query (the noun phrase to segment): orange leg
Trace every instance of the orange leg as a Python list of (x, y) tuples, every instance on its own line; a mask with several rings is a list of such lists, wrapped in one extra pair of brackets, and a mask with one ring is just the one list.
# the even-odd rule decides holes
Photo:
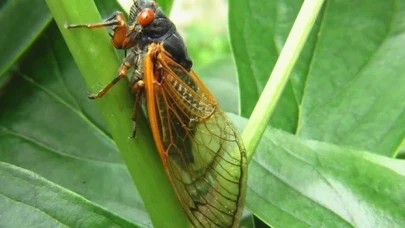
[(106, 93), (121, 79), (126, 77), (127, 75), (128, 70), (131, 66), (131, 65), (128, 61), (124, 61), (124, 63), (122, 63), (118, 71), (118, 75), (104, 87), (97, 93), (95, 94), (89, 94), (88, 97), (90, 99), (95, 99), (100, 98)]
[(68, 29), (77, 28), (88, 28), (90, 29), (103, 27), (114, 26), (120, 25), (122, 23), (118, 20), (109, 20), (111, 21), (99, 22), (101, 23), (83, 24), (67, 24), (64, 26)]
[(97, 93), (93, 94), (89, 94), (88, 97), (90, 99), (95, 99), (100, 98), (110, 90), (120, 79), (125, 78), (126, 78), (128, 71), (128, 69), (133, 65), (131, 64), (135, 63), (135, 59), (137, 58), (137, 54), (134, 52), (130, 52), (125, 58), (123, 62), (120, 66), (118, 70), (117, 76), (104, 87)]
[(110, 34), (112, 43), (113, 43), (114, 47), (119, 49), (128, 47), (128, 43), (131, 41), (127, 35), (128, 28), (126, 22), (124, 14), (121, 12), (117, 11), (109, 17), (102, 22), (89, 24), (65, 24), (66, 29), (81, 28), (86, 28), (90, 29), (113, 26), (112, 27), (114, 33)]
[(65, 26), (67, 29), (76, 28), (88, 28), (90, 29), (104, 27), (113, 26), (117, 26), (121, 25), (124, 21), (125, 24), (125, 19), (123, 16), (122, 12), (116, 11), (118, 12), (113, 13), (110, 17), (106, 18), (103, 22), (88, 24), (65, 24)]

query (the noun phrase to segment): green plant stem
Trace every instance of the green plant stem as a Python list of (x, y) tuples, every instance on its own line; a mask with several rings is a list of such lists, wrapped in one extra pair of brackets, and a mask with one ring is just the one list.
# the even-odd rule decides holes
[(313, 26), (324, 1), (325, 0), (305, 0), (302, 6), (290, 33), (282, 50), (268, 81), (242, 134), (242, 140), (244, 141), (248, 154), (247, 154), (249, 162), (250, 161), (259, 142), (265, 130), (273, 112), (289, 78), (289, 76), (296, 62), (308, 36)]
[[(138, 115), (138, 130), (136, 139), (130, 139), (132, 124), (131, 118), (134, 103), (129, 91), (127, 80), (123, 80), (118, 83), (101, 99), (95, 101), (98, 107), (123, 158), (142, 198), (152, 221), (155, 227), (190, 227), (189, 222), (174, 193), (157, 152), (146, 120), (143, 115)], [(92, 30), (84, 29), (67, 30), (64, 26), (65, 22), (78, 23), (98, 22), (102, 20), (93, 1), (71, 0), (46, 0), (47, 4), (55, 19), (60, 30), (88, 86), (92, 90), (101, 83), (105, 85), (115, 77), (120, 62), (109, 40), (106, 28)], [(117, 188), (121, 186), (111, 186)]]

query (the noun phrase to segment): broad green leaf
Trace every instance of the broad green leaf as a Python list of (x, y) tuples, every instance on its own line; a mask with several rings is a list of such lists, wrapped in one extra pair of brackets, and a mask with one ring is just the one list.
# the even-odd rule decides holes
[[(405, 107), (405, 103), (402, 98), (405, 94), (405, 65), (401, 63), (405, 56), (403, 45), (405, 41), (405, 4), (401, 1), (388, 1), (370, 0), (354, 3), (348, 0), (327, 1), (315, 28), (293, 73), (271, 123), (275, 128), (280, 128), (305, 138), (319, 140), (366, 150), (386, 156), (394, 156), (403, 140), (405, 132), (405, 115), (402, 114)], [(241, 109), (244, 116), (249, 115), (268, 77), (302, 2), (293, 0), (264, 2), (257, 1), (230, 1), (230, 22), (231, 39), (236, 61), (241, 89)]]
[[(238, 79), (240, 90), (241, 112), (242, 116), (249, 117), (261, 93), (282, 48), (296, 16), (300, 8), (302, 1), (291, 0), (287, 1), (268, 1), (264, 2), (255, 0), (253, 1), (230, 1), (229, 10), (229, 24), (231, 43), (233, 48), (238, 75)], [(299, 110), (297, 104), (298, 103), (291, 81), (287, 86), (273, 117), (271, 122), (274, 127), (280, 128), (293, 133), (297, 127)], [(298, 61), (299, 68), (297, 74), (305, 75), (310, 64), (304, 61)], [(306, 48), (303, 52), (304, 56), (312, 57), (306, 53), (312, 52), (313, 47), (308, 44)]]
[(30, 46), (44, 29), (51, 20), (51, 16), (44, 1), (18, 0), (3, 0), (0, 4), (0, 30), (2, 35), (0, 37), (0, 46), (1, 50), (0, 55), (0, 77), (5, 76), (5, 73), (15, 62)]
[(87, 90), (83, 80), (56, 26), (53, 22), (51, 25), (19, 63), (25, 67), (16, 73), (11, 81), (4, 89), (3, 94), (0, 98), (0, 149), (0, 161), (8, 163), (30, 170), (59, 185), (85, 197), (89, 200), (105, 207), (111, 211), (138, 223), (150, 225), (149, 218), (125, 166), (122, 161), (114, 143), (107, 131), (94, 103), (86, 99)]
[(108, 211), (96, 205), (80, 196), (57, 185), (32, 172), (6, 163), (0, 162), (0, 227), (136, 227), (135, 225), (111, 212)]
[[(404, 204), (405, 188), (405, 161), (388, 158), (368, 152), (350, 149), (312, 140), (306, 140), (282, 131), (268, 128), (265, 133), (248, 170), (248, 189), (246, 206), (256, 215), (272, 227), (402, 227), (405, 222)], [(234, 122), (242, 126), (246, 120), (233, 116)]]
[[(5, 0), (0, 5), (0, 21), (5, 22), (0, 24), (0, 31), (4, 34), (0, 38), (0, 46), (2, 50), (0, 53), (0, 78), (11, 75), (6, 73), (18, 59), (33, 43), (44, 30), (51, 21), (52, 17), (45, 2), (43, 1), (15, 0)], [(104, 17), (119, 9), (120, 8), (116, 1), (95, 0), (96, 3), (101, 14)], [(0, 79), (0, 87), (1, 85), (4, 79)]]

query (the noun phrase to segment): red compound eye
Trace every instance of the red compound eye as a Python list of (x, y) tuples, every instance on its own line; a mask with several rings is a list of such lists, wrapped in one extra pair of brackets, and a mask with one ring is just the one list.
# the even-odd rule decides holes
[(145, 26), (146, 26), (153, 22), (154, 18), (155, 18), (155, 14), (153, 10), (149, 8), (145, 8), (139, 13), (137, 19), (139, 24), (144, 27)]

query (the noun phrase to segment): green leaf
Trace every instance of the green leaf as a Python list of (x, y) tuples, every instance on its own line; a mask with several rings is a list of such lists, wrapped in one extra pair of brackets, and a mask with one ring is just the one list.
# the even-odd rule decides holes
[[(241, 112), (242, 116), (249, 117), (260, 95), (275, 64), (300, 8), (302, 1), (269, 1), (263, 2), (255, 0), (253, 1), (230, 1), (229, 12), (229, 22), (231, 43), (233, 48), (239, 79), (241, 102)], [(296, 129), (298, 120), (298, 109), (290, 82), (287, 86), (278, 106), (283, 107), (283, 112), (280, 119), (279, 116), (280, 108), (276, 109), (276, 113), (273, 117), (272, 124), (276, 126), (292, 132)], [(304, 63), (303, 68), (309, 64)], [(306, 73), (305, 68), (301, 72)], [(298, 61), (297, 65), (301, 64)]]
[(38, 1), (34, 2), (29, 0), (4, 0), (0, 5), (0, 29), (2, 34), (0, 37), (0, 45), (1, 49), (0, 56), (0, 78), (6, 75), (5, 73), (14, 63), (30, 46), (44, 29), (51, 20), (51, 16), (44, 1)]
[[(247, 207), (257, 216), (272, 227), (401, 227), (405, 222), (404, 204), (405, 186), (405, 161), (392, 159), (364, 151), (359, 151), (321, 142), (310, 140), (305, 140), (285, 132), (268, 127), (253, 159), (249, 165), (248, 180)], [(247, 121), (242, 118), (232, 115), (234, 121), (240, 128)]]
[(78, 195), (54, 184), (34, 173), (0, 161), (0, 200), (0, 213), (1, 217), (0, 222), (0, 227), (104, 227), (136, 227), (135, 225), (120, 217), (98, 206)]
[[(0, 5), (0, 20), (6, 22), (0, 24), (0, 31), (7, 35), (0, 37), (0, 47), (2, 47), (2, 51), (0, 53), (0, 88), (7, 80), (7, 78), (12, 74), (7, 74), (7, 72), (24, 52), (28, 50), (33, 43), (44, 30), (48, 24), (52, 21), (52, 17), (45, 2), (43, 1), (13, 0), (5, 0)], [(96, 3), (100, 12), (103, 17), (120, 8), (116, 1), (111, 1), (95, 0)]]
[[(241, 135), (246, 147), (248, 160), (250, 161), (259, 142), (261, 137), (265, 130), (268, 122), (270, 121), (276, 107), (285, 88), (288, 83), (289, 77), (298, 59), (308, 37), (315, 23), (317, 17), (325, 0), (318, 0), (308, 1), (310, 0), (304, 2), (283, 48), (275, 66), (252, 113), (249, 121)], [(256, 132), (253, 135), (252, 132)]]
[[(72, 219), (64, 225), (74, 227), (79, 217), (88, 227), (100, 222), (121, 221), (120, 226), (151, 226), (151, 222), (112, 140), (94, 103), (104, 105), (103, 114), (114, 120), (118, 120), (111, 128), (121, 132), (120, 141), (126, 140), (130, 134), (131, 107), (128, 88), (121, 82), (102, 100), (94, 102), (86, 99), (86, 89), (79, 72), (56, 27), (53, 23), (22, 59), (9, 84), (2, 89), (0, 95), (0, 162), (0, 183), (9, 183), (0, 187), (0, 215), (7, 220), (0, 219), (0, 226), (13, 226), (22, 227), (48, 224), (52, 226), (62, 226), (64, 219)], [(362, 150), (362, 145), (351, 145), (352, 149), (321, 142), (307, 140), (273, 129), (268, 129), (249, 168), (247, 205), (255, 215), (273, 227), (317, 227), (324, 226), (402, 227), (405, 221), (403, 204), (405, 167), (403, 161), (390, 159)], [(345, 14), (354, 10), (353, 6), (340, 9), (335, 6), (345, 1), (329, 1), (290, 81), (290, 92), (285, 94), (271, 123), (275, 126), (295, 133), (300, 122), (301, 132), (310, 131), (299, 121), (305, 109), (316, 97), (308, 101), (308, 96), (317, 96), (314, 80), (339, 79), (340, 75), (324, 78), (311, 72), (326, 66), (328, 72), (337, 73), (327, 68), (329, 56), (322, 55), (327, 42), (339, 42), (327, 37), (334, 35), (350, 44), (359, 34), (356, 29), (337, 33), (325, 27), (340, 27), (339, 23), (329, 25), (327, 18), (340, 13), (343, 22), (365, 17), (362, 12), (367, 5), (356, 6), (359, 11), (358, 17), (346, 19)], [(160, 202), (157, 197), (171, 191), (153, 144), (146, 122), (141, 119), (138, 137), (133, 144), (140, 146), (124, 156), (131, 169), (151, 167), (148, 171), (139, 173), (146, 179), (136, 183), (146, 194), (146, 207), (156, 207), (160, 224), (167, 225), (172, 221), (166, 216), (173, 212), (164, 208), (177, 200), (174, 197)], [(106, 30), (83, 31), (61, 31), (88, 43), (76, 49), (76, 60), (87, 75), (87, 79), (90, 83), (89, 90), (96, 91), (112, 78), (116, 72), (118, 61), (106, 38)], [(397, 84), (394, 91), (386, 89), (380, 97), (384, 100), (389, 94), (398, 93), (398, 98), (388, 100), (382, 105), (381, 120), (372, 122), (374, 129), (368, 135), (375, 134), (386, 123), (387, 135), (379, 145), (374, 137), (367, 138), (369, 143), (379, 150), (395, 145), (404, 137), (394, 129), (400, 130), (402, 117), (392, 118), (392, 112), (402, 104), (398, 100), (402, 95), (401, 84)], [(299, 1), (278, 1), (277, 9), (278, 31), (284, 36), (276, 36), (278, 50), (282, 45), (299, 7)], [(266, 4), (262, 1), (262, 8), (251, 8), (258, 13), (253, 19), (246, 14), (248, 7), (241, 10), (238, 19), (246, 25), (245, 29), (268, 24)], [(255, 81), (254, 74), (245, 74), (242, 82), (240, 55), (236, 58), (241, 85), (261, 87), (266, 79)], [(387, 84), (367, 80), (370, 89), (392, 86), (393, 77), (392, 70), (401, 74), (401, 68), (387, 68)], [(398, 36), (387, 36), (384, 45), (392, 44), (392, 40), (401, 38), (401, 30), (398, 26), (402, 4), (397, 2), (396, 19), (391, 23)], [(89, 22), (101, 19), (90, 10), (74, 19), (61, 20), (59, 24), (66, 22)], [(267, 52), (261, 45), (267, 38), (261, 29), (261, 42), (254, 44), (247, 38), (244, 44), (234, 48), (235, 52), (241, 54), (239, 48), (255, 46), (258, 51)], [(325, 136), (332, 137), (340, 127), (332, 124), (330, 128), (322, 126), (314, 132), (324, 130)], [(242, 111), (257, 100), (246, 96), (247, 90), (243, 87)], [(30, 193), (55, 193), (55, 187), (59, 195), (45, 195), (47, 201), (31, 197)], [(385, 49), (383, 45), (372, 60), (391, 66), (396, 62), (389, 58), (386, 63), (376, 55)], [(152, 184), (147, 181), (167, 182), (167, 188)], [(50, 210), (51, 217), (43, 212), (49, 204), (57, 208)], [(257, 58), (244, 63), (255, 69)], [(94, 222), (85, 216), (98, 211)], [(394, 46), (393, 52), (401, 58), (401, 49)], [(237, 8), (238, 1), (230, 1), (231, 7)], [(368, 94), (355, 96), (349, 93), (354, 98), (367, 98)], [(256, 58), (262, 55), (252, 52), (245, 52)], [(306, 102), (299, 105), (290, 96)], [(343, 111), (339, 114), (345, 124), (346, 115)], [(119, 106), (118, 114), (107, 115)], [(365, 42), (376, 38), (372, 32)], [(358, 105), (344, 110), (357, 111)], [(69, 1), (68, 7), (75, 7), (75, 1)], [(393, 125), (387, 125), (386, 119), (391, 118)], [(369, 11), (372, 16), (384, 13)], [(265, 18), (259, 23), (253, 23), (260, 17)], [(66, 205), (67, 212), (61, 209), (59, 205)], [(163, 174), (154, 180), (155, 172)], [(268, 62), (258, 67), (271, 67)], [(341, 52), (332, 52), (335, 59)], [(17, 213), (10, 213), (10, 208), (16, 209)], [(239, 36), (250, 37), (240, 31)], [(380, 8), (390, 6), (390, 1)], [(304, 137), (313, 138), (307, 132)], [(319, 42), (316, 35), (320, 30)], [(57, 16), (64, 17), (63, 11)], [(236, 118), (236, 123), (244, 121)], [(353, 37), (346, 35), (350, 31)], [(388, 105), (396, 108), (387, 109)]]
[[(16, 73), (10, 82), (4, 89), (0, 101), (0, 160), (32, 171), (61, 186), (77, 193), (119, 215), (141, 224), (149, 225), (150, 221), (140, 198), (124, 165), (113, 141), (107, 132), (105, 125), (93, 102), (87, 101), (84, 82), (55, 24), (51, 25), (19, 63), (25, 67)], [(98, 88), (99, 84), (93, 85)]]
[[(368, 0), (366, 3), (340, 0), (341, 1), (327, 1), (322, 13), (291, 76), (290, 81), (286, 88), (270, 124), (305, 138), (345, 145), (391, 157), (395, 155), (405, 136), (405, 116), (403, 112), (405, 105), (402, 98), (405, 94), (405, 65), (401, 63), (405, 56), (405, 49), (401, 47), (405, 41), (404, 30), (405, 6), (402, 2), (390, 1)], [(303, 1), (264, 1), (230, 1), (230, 32), (241, 88), (241, 108), (243, 116), (249, 116), (270, 73), (301, 5)]]
[[(137, 123), (138, 133), (135, 140), (129, 138), (132, 132), (132, 115), (134, 102), (128, 89), (128, 83), (124, 80), (116, 85), (107, 95), (95, 102), (98, 107), (121, 154), (141, 195), (154, 226), (184, 227), (190, 224), (183, 211), (164, 170), (154, 144), (152, 136), (145, 118), (143, 115), (138, 115)], [(56, 2), (51, 0), (47, 3), (67, 44), (72, 55), (89, 88), (91, 88), (101, 81), (104, 85), (115, 77), (120, 63), (110, 42), (106, 28), (90, 30), (86, 29), (67, 30), (64, 26), (66, 22), (81, 22), (102, 21), (93, 2), (85, 2), (77, 0), (61, 1)]]

